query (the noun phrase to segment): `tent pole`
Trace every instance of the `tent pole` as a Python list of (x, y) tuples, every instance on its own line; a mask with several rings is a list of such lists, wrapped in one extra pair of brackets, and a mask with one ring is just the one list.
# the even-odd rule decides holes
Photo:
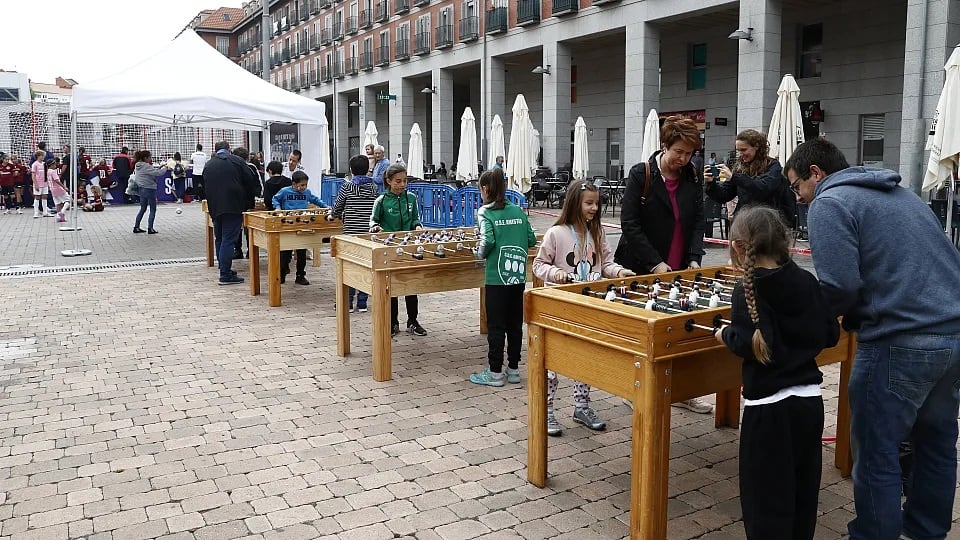
[[(71, 145), (70, 150), (71, 167), (70, 168), (70, 181), (68, 182), (72, 191), (70, 195), (71, 199), (76, 198), (77, 180), (77, 173), (79, 164), (76, 159), (77, 155), (76, 151), (77, 137), (77, 114), (75, 111), (71, 113), (70, 134)], [(78, 233), (74, 235), (74, 249), (67, 249), (60, 252), (62, 256), (69, 257), (91, 255), (93, 251), (86, 249), (81, 249), (80, 244), (79, 232), (82, 228), (77, 225), (77, 209), (75, 204), (73, 208), (71, 217), (72, 227), (62, 227), (60, 231), (73, 231)]]

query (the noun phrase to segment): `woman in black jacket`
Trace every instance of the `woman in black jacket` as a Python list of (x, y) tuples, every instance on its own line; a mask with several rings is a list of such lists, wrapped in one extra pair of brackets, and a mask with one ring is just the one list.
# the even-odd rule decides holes
[(719, 178), (714, 178), (708, 169), (704, 174), (706, 195), (722, 205), (737, 197), (736, 206), (732, 215), (727, 217), (731, 221), (738, 210), (747, 206), (761, 204), (778, 210), (789, 229), (794, 226), (796, 207), (795, 197), (789, 188), (789, 184), (783, 175), (781, 165), (776, 159), (769, 157), (769, 141), (764, 133), (748, 128), (736, 136), (736, 158), (731, 169), (725, 164), (717, 165)]
[(648, 162), (634, 165), (625, 184), (621, 218), (622, 233), (615, 255), (615, 262), (632, 270), (639, 275), (691, 268), (699, 268), (703, 253), (703, 237), (705, 226), (702, 184), (700, 174), (690, 163), (691, 154), (700, 144), (699, 130), (692, 120), (679, 117), (668, 117), (661, 128), (662, 150), (650, 157)]
[[(660, 133), (662, 149), (649, 158), (648, 162), (635, 165), (631, 170), (625, 186), (621, 218), (622, 231), (614, 261), (639, 275), (700, 267), (703, 254), (703, 240), (705, 225), (703, 185), (700, 174), (690, 162), (693, 152), (700, 144), (699, 130), (692, 120), (674, 116), (666, 119)], [(708, 414), (713, 412), (713, 406), (696, 398), (674, 404), (697, 413)]]

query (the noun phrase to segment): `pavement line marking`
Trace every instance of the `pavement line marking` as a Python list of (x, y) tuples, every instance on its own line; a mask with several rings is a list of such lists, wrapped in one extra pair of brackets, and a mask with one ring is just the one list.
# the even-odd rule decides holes
[(194, 258), (135, 261), (86, 265), (61, 266), (53, 267), (9, 267), (5, 269), (0, 269), (0, 278), (18, 278), (42, 275), (68, 275), (98, 273), (138, 268), (181, 266), (203, 263), (206, 261), (205, 257), (194, 257)]

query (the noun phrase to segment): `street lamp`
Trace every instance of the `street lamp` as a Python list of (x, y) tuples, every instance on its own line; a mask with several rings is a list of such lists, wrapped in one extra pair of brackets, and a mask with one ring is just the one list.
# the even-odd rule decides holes
[[(339, 140), (337, 125), (337, 82), (338, 74), (334, 71), (332, 79), (333, 85), (332, 106), (333, 110), (332, 115), (332, 120), (334, 135), (333, 155), (331, 159), (331, 167), (332, 171), (337, 171)], [(337, 45), (343, 41), (343, 35), (334, 35), (331, 42), (333, 47), (334, 67), (335, 69), (339, 62), (339, 57), (337, 49)]]

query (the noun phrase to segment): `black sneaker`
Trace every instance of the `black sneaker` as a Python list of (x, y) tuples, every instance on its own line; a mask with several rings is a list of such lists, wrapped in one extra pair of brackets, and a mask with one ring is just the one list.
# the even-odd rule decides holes
[(392, 324), (391, 329), (391, 337), (396, 336), (400, 332), (399, 324), (394, 323), (396, 324)]
[(295, 283), (301, 285), (309, 285), (310, 283), (306, 278), (305, 276), (297, 276), (295, 280)]
[(233, 258), (236, 259), (243, 259), (244, 257), (243, 252), (238, 250), (235, 250)]
[(407, 332), (420, 336), (426, 336), (427, 332), (418, 322), (414, 321), (414, 322), (408, 324), (407, 328)]
[(146, 232), (146, 231), (138, 227), (134, 227), (133, 232), (134, 233), (142, 233)]

